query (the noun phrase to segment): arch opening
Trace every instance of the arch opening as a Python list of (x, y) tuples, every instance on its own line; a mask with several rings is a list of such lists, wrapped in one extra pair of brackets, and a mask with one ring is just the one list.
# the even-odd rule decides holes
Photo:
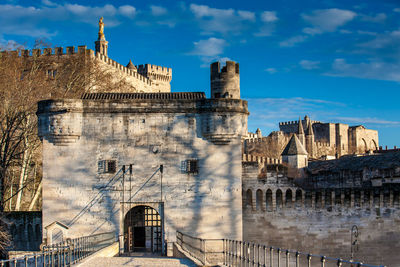
[(276, 209), (281, 209), (283, 204), (283, 195), (281, 190), (279, 188), (276, 192)]
[(271, 189), (268, 189), (266, 192), (266, 207), (267, 211), (272, 211), (273, 208), (271, 207), (273, 206), (272, 203), (272, 193)]
[(291, 208), (292, 206), (292, 191), (291, 189), (287, 189), (286, 191), (285, 198), (285, 205), (287, 208)]
[(263, 195), (263, 194), (261, 190), (259, 188), (256, 192), (256, 210), (262, 210), (262, 206), (263, 200), (262, 201)]
[(296, 190), (295, 202), (296, 206), (297, 207), (301, 207), (302, 205), (302, 192), (299, 188), (298, 190)]
[(162, 252), (162, 226), (161, 217), (159, 213), (153, 208), (149, 206), (140, 205), (132, 208), (126, 215), (124, 221), (124, 252), (148, 252), (157, 253)]
[(252, 203), (253, 205), (252, 200), (252, 190), (250, 189), (248, 189), (246, 193), (246, 206), (253, 208), (251, 207), (253, 207)]

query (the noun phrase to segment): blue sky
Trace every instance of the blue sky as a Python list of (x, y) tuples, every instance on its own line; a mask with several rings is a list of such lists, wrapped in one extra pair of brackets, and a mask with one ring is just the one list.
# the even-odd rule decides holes
[(347, 123), (351, 125), (362, 124), (369, 128), (380, 130), (380, 145), (400, 145), (400, 109), (398, 105), (400, 98), (400, 4), (397, 0), (365, 1), (332, 1), (328, 0), (308, 1), (287, 0), (275, 1), (166, 1), (49, 1), (32, 1), (2, 0), (0, 4), (0, 46), (11, 48), (16, 44), (32, 47), (36, 39), (43, 39), (53, 46), (86, 45), (93, 50), (97, 32), (98, 17), (104, 16), (106, 38), (109, 42), (109, 56), (125, 65), (131, 58), (135, 64), (149, 63), (173, 68), (172, 91), (204, 91), (209, 94), (209, 63), (216, 60), (224, 61), (230, 59), (240, 62), (242, 98), (248, 100), (251, 114), (249, 118), (249, 130), (254, 132), (258, 126), (265, 134), (278, 129), (278, 121), (295, 120), (307, 114), (314, 120)]

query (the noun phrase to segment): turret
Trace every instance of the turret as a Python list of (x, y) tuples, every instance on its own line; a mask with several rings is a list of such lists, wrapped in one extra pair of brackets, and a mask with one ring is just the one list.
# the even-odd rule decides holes
[(262, 138), (262, 133), (260, 129), (258, 127), (256, 131), (257, 138)]
[(216, 62), (212, 63), (210, 68), (211, 94), (211, 98), (225, 98), (240, 99), (240, 84), (239, 63), (232, 61), (226, 61), (226, 65), (220, 70), (220, 63)]
[(313, 147), (314, 145), (314, 134), (313, 132), (311, 120), (308, 119), (308, 125), (306, 134), (305, 138), (306, 144), (305, 146), (308, 153), (311, 159), (312, 158), (314, 157), (314, 151)]
[(131, 60), (129, 60), (129, 62), (126, 66), (128, 69), (136, 71), (137, 69), (135, 65), (133, 64)]
[(299, 139), (303, 146), (305, 146), (305, 137), (304, 130), (301, 118), (299, 118), (298, 128), (297, 135)]
[(288, 164), (291, 167), (296, 169), (300, 169), (308, 166), (308, 154), (304, 147), (301, 143), (299, 139), (297, 138), (296, 134), (293, 134), (290, 140), (281, 154), (283, 162)]

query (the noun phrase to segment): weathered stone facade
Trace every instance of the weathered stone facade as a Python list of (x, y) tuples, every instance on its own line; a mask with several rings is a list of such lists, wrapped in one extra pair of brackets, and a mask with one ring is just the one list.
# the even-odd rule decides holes
[[(242, 239), (241, 170), (241, 137), (247, 134), (247, 102), (239, 99), (206, 99), (204, 93), (186, 93), (122, 94), (116, 93), (100, 94), (85, 94), (82, 99), (68, 99), (43, 101), (39, 103), (38, 113), (39, 121), (39, 134), (43, 139), (43, 227), (55, 222), (61, 222), (69, 227), (68, 232), (69, 238), (97, 232), (116, 231), (120, 236), (124, 236), (124, 219), (132, 207), (143, 205), (153, 207), (161, 216), (163, 227), (163, 237), (168, 243), (175, 241), (176, 230), (191, 233), (196, 236), (207, 238), (227, 238)], [(132, 174), (121, 175), (123, 168), (132, 165)], [(113, 172), (104, 171), (104, 165), (113, 162)], [(196, 170), (188, 171), (188, 164), (196, 165)], [(161, 175), (160, 164), (163, 170)]]
[[(243, 162), (243, 240), (249, 241), (316, 254), (321, 254), (334, 257), (339, 255), (343, 258), (351, 258), (351, 230), (354, 225), (358, 227), (360, 234), (358, 240), (358, 250), (354, 255), (355, 259), (372, 264), (383, 264), (389, 266), (397, 266), (400, 258), (397, 252), (400, 247), (398, 243), (400, 236), (399, 216), (400, 212), (400, 167), (399, 163), (400, 152), (360, 157), (342, 158), (338, 160), (311, 162), (306, 170), (307, 178), (288, 178), (287, 169), (283, 166), (270, 165), (256, 160), (252, 162)], [(269, 170), (262, 176), (260, 170)]]
[[(378, 150), (379, 144), (378, 131), (367, 129), (363, 126), (351, 126), (341, 123), (325, 123), (311, 120), (307, 115), (301, 122), (301, 128), (299, 121), (279, 122), (280, 131), (274, 132), (265, 137), (260, 136), (254, 137), (250, 137), (246, 140), (244, 145), (246, 153), (278, 158), (293, 134), (297, 134), (307, 151), (310, 159), (330, 159), (340, 157), (344, 155), (355, 154), (364, 154), (368, 152)], [(299, 133), (300, 128), (303, 132)]]

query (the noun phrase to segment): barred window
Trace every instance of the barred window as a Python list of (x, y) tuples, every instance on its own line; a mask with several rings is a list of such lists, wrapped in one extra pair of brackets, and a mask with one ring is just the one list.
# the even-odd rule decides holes
[(115, 173), (116, 171), (116, 160), (102, 160), (98, 162), (98, 173)]
[(195, 174), (199, 173), (198, 172), (198, 160), (196, 159), (187, 159), (189, 160), (182, 161), (181, 164), (181, 169), (182, 173)]

